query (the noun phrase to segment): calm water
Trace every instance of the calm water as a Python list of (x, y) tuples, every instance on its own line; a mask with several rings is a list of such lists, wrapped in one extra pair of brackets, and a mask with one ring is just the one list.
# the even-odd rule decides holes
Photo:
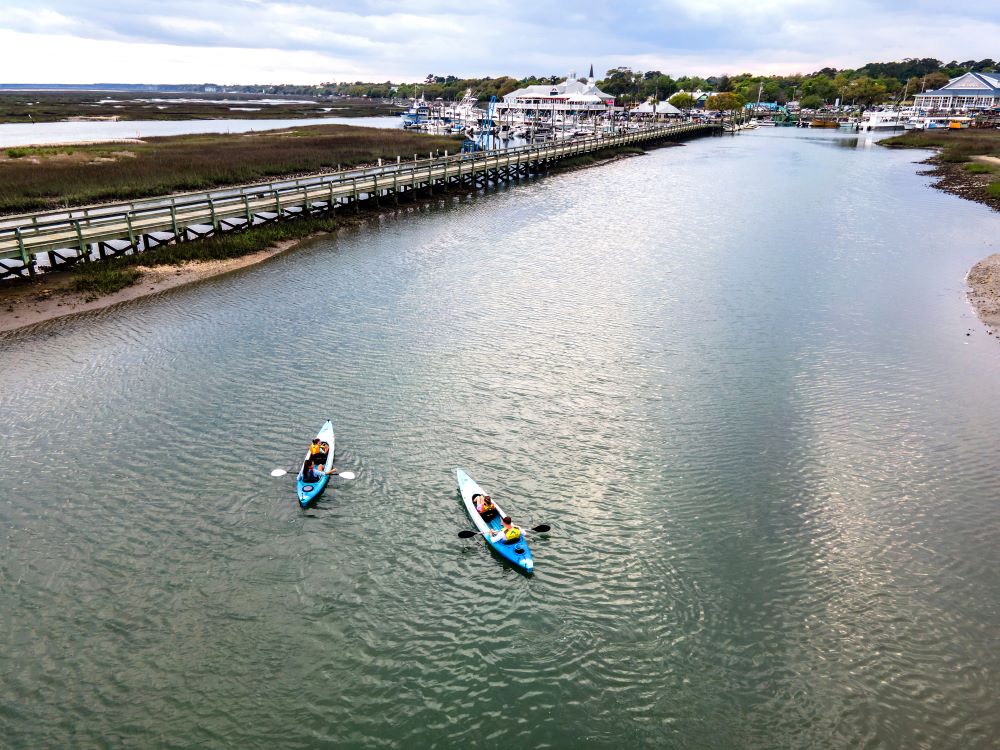
[(310, 125), (337, 124), (370, 127), (391, 128), (401, 127), (401, 120), (397, 117), (333, 117), (287, 119), (237, 119), (154, 121), (99, 121), (36, 123), (16, 123), (0, 124), (0, 147), (116, 140), (205, 133), (241, 133), (289, 127), (300, 127)]
[[(891, 152), (838, 134), (760, 131), (735, 138), (717, 138), (425, 209), (303, 248), (263, 266), (116, 308), (0, 338), (0, 534), (0, 736), (7, 747), (293, 747), (988, 748), (1000, 741), (1000, 454), (1000, 346), (976, 321), (964, 298), (963, 276), (974, 261), (1000, 249), (1000, 215), (928, 188), (913, 152)], [(532, 541), (538, 571), (531, 580), (505, 568), (480, 543), (456, 538), (467, 526), (455, 488), (452, 467), (462, 465), (525, 524), (552, 523), (553, 533)], [(354, 482), (337, 480), (315, 510), (299, 512), (290, 478), (272, 479), (270, 469), (290, 466), (327, 416), (338, 426), (337, 466), (357, 472)]]

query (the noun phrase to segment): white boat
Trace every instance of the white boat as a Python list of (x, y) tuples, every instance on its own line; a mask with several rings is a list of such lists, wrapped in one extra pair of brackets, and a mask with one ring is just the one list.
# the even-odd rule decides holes
[(906, 121), (901, 113), (890, 111), (871, 111), (866, 113), (864, 117), (859, 124), (859, 130), (865, 131), (882, 130), (894, 130), (903, 129)]

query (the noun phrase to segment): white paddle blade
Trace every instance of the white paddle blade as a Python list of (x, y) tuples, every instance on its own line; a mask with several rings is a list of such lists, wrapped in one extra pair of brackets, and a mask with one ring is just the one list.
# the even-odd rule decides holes
[(271, 475), (273, 477), (278, 477), (283, 476), (288, 473), (287, 470), (281, 469), (280, 468), (272, 470)]
[(356, 477), (354, 472), (347, 471), (345, 472), (339, 472), (337, 476), (347, 480), (352, 480)]

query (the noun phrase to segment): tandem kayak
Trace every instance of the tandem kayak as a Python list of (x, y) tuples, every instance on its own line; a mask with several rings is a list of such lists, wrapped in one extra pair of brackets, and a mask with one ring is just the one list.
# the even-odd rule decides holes
[[(322, 493), (329, 480), (329, 476), (324, 474), (317, 482), (304, 482), (302, 478), (302, 467), (301, 465), (297, 477), (296, 487), (298, 499), (301, 507), (305, 508)], [(329, 443), (330, 449), (323, 470), (325, 472), (330, 470), (333, 465), (335, 449), (335, 436), (332, 422), (328, 420), (323, 425), (316, 437), (322, 442)], [(307, 451), (303, 460), (309, 458), (310, 453)]]
[(476, 509), (475, 504), (472, 500), (473, 496), (479, 494), (486, 494), (478, 484), (464, 471), (456, 468), (455, 473), (465, 509), (478, 530), (497, 554), (514, 566), (526, 573), (533, 573), (533, 559), (523, 532), (521, 538), (515, 543), (507, 544), (503, 541), (493, 542), (490, 535), (502, 528), (501, 518), (506, 514), (494, 500), (497, 515), (488, 522), (484, 521)]

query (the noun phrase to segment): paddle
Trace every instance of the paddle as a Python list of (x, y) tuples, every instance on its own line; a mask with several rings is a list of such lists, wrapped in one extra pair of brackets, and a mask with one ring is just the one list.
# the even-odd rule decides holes
[[(330, 474), (328, 475), (332, 477), (339, 477), (347, 480), (351, 480), (355, 479), (355, 473), (348, 471), (336, 473)], [(278, 468), (271, 471), (270, 475), (273, 477), (279, 477), (287, 474), (288, 470)]]
[[(551, 527), (550, 525), (543, 524), (526, 530), (522, 530), (523, 533), (533, 532), (536, 533), (544, 533), (550, 531)], [(470, 530), (463, 530), (458, 532), (458, 536), (463, 539), (472, 538), (483, 533)]]

